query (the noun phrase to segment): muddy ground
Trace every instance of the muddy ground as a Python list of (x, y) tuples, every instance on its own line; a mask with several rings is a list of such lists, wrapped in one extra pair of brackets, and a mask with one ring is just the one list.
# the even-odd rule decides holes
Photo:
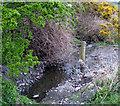
[[(118, 51), (120, 51), (120, 49), (119, 48), (115, 46), (101, 47), (97, 47), (90, 45), (88, 47), (87, 45), (86, 57), (86, 61), (84, 66), (82, 70), (80, 68), (82, 64), (81, 65), (81, 61), (79, 58), (78, 60), (74, 65), (69, 63), (63, 68), (67, 71), (63, 72), (57, 74), (59, 75), (55, 78), (53, 77), (57, 75), (55, 74), (52, 76), (48, 74), (49, 78), (45, 80), (43, 80), (37, 83), (33, 86), (31, 87), (29, 92), (28, 97), (32, 97), (33, 100), (34, 98), (37, 102), (41, 103), (56, 104), (84, 104), (89, 96), (89, 95), (92, 91), (94, 93), (96, 89), (91, 89), (95, 86), (93, 82), (93, 81), (98, 80), (106, 80), (107, 78), (111, 78), (112, 80), (113, 74), (117, 72), (118, 68)], [(76, 96), (76, 100), (78, 99), (82, 101), (77, 101), (70, 99), (73, 97), (82, 92), (81, 96)], [(46, 91), (41, 88), (45, 88), (47, 86), (49, 86), (49, 90), (48, 87), (47, 87), (47, 91)], [(44, 87), (42, 87), (39, 85), (44, 85)], [(50, 80), (55, 80), (51, 82), (50, 81)], [(45, 82), (46, 80), (46, 85), (44, 84)], [(43, 96), (40, 98), (41, 94)], [(57, 83), (55, 83), (56, 81), (58, 82)], [(80, 51), (79, 48), (78, 51)], [(58, 79), (58, 81), (57, 81), (57, 77)], [(53, 84), (54, 83), (56, 84)]]
[[(80, 48), (77, 48), (77, 56), (75, 53), (77, 60), (73, 63), (75, 64), (67, 63), (61, 68), (56, 66), (56, 65), (49, 68), (49, 67), (45, 69), (44, 65), (47, 63), (43, 63), (39, 66), (34, 67), (29, 70), (29, 73), (21, 73), (20, 77), (14, 80), (17, 86), (19, 86), (17, 91), (21, 94), (25, 95), (31, 99), (35, 99), (38, 103), (53, 104), (85, 104), (86, 102), (87, 97), (88, 99), (90, 92), (95, 93), (96, 89), (91, 89), (95, 86), (94, 83), (95, 80), (104, 80), (104, 81), (108, 78), (112, 79), (115, 74), (118, 70), (118, 64), (120, 60), (118, 57), (119, 57), (120, 49), (116, 46), (104, 46), (98, 47), (90, 45), (88, 45), (86, 49), (86, 60), (85, 64), (82, 63), (79, 55), (80, 53)], [(6, 66), (3, 66), (2, 69), (3, 76), (8, 75), (9, 69), (6, 68)], [(75, 100), (71, 98), (76, 98)]]

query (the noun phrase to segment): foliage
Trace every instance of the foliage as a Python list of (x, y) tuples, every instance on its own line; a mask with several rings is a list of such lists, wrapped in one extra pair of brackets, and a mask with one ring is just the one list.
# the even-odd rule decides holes
[(112, 3), (106, 2), (99, 2), (101, 3), (97, 2), (88, 2), (84, 4), (86, 9), (89, 9), (90, 12), (93, 11), (95, 12), (92, 14), (95, 14), (102, 18), (103, 19), (109, 20), (113, 17), (111, 16), (119, 12), (118, 8)]
[(120, 103), (119, 98), (120, 98), (119, 94), (120, 94), (118, 87), (118, 79), (114, 80), (114, 82), (111, 89), (111, 85), (112, 81), (113, 80), (109, 79), (108, 78), (107, 83), (106, 85), (105, 82), (101, 81), (98, 81), (96, 82), (98, 87), (99, 87), (99, 92), (97, 89), (96, 92), (97, 93), (93, 94), (91, 92), (90, 96), (91, 94), (90, 98), (87, 99), (87, 103), (96, 104), (119, 104)]
[(119, 10), (113, 3), (105, 2), (98, 3), (96, 2), (86, 2), (88, 3), (84, 3), (85, 8), (89, 11), (93, 13), (95, 15), (96, 15), (102, 19), (107, 21), (108, 22), (100, 25), (101, 27), (100, 35), (101, 35), (108, 39), (109, 42), (116, 43), (115, 40), (116, 39), (118, 39), (120, 37), (119, 32), (118, 34), (120, 28), (119, 28), (120, 26), (118, 18)]
[[(27, 56), (23, 56), (25, 50), (29, 45), (30, 41), (27, 39), (23, 39), (22, 36), (23, 34), (28, 33), (29, 33), (29, 30), (30, 29), (25, 29), (23, 30), (28, 30), (28, 31), (24, 31), (24, 32), (20, 29), (20, 25), (23, 20), (23, 18), (22, 18), (20, 13), (16, 10), (14, 9), (10, 9), (3, 6), (2, 11), (2, 29), (3, 27), (2, 32), (3, 30), (2, 35), (2, 62), (3, 64), (8, 66), (9, 69), (10, 67), (10, 73), (9, 73), (11, 77), (19, 76), (17, 75), (19, 75), (21, 70), (25, 71), (23, 72), (28, 72), (27, 67), (31, 67), (35, 65), (37, 63), (39, 63), (38, 59), (35, 55), (35, 57), (32, 56), (32, 50), (29, 50), (27, 54), (25, 55)], [(31, 35), (27, 35), (30, 37), (31, 37)], [(25, 69), (22, 69), (23, 68)], [(13, 75), (14, 73), (14, 76)]]
[[(32, 54), (33, 50), (28, 50), (27, 53), (25, 52), (28, 47), (30, 44), (30, 39), (32, 39), (32, 34), (30, 30), (30, 27), (32, 21), (36, 26), (44, 27), (47, 21), (51, 22), (51, 20), (55, 20), (53, 21), (59, 23), (59, 27), (66, 26), (66, 22), (69, 22), (73, 27), (75, 26), (74, 21), (78, 21), (77, 20), (74, 15), (75, 13), (75, 12), (74, 8), (61, 2), (48, 2), (50, 3), (44, 2), (36, 2), (32, 3), (28, 2), (19, 2), (21, 3), (16, 2), (12, 3), (8, 2), (9, 3), (5, 2), (3, 3), (2, 12), (2, 45), (2, 61), (4, 65), (8, 65), (7, 66), (10, 70), (10, 76), (14, 77), (19, 75), (21, 71), (27, 72), (29, 70), (26, 68), (31, 67), (33, 67), (36, 63), (40, 63), (38, 60), (37, 56), (32, 56)], [(72, 19), (69, 18), (71, 18), (72, 16)], [(69, 19), (67, 20), (68, 17)]]
[(80, 45), (81, 41), (79, 39), (75, 38), (74, 37), (74, 42), (77, 43), (79, 43)]
[(92, 84), (94, 84), (94, 86), (90, 87), (89, 85), (91, 84), (86, 84), (85, 87), (84, 87), (76, 94), (75, 94), (71, 97), (69, 97), (69, 101), (82, 102), (80, 103), (84, 102), (86, 104), (119, 104), (120, 102), (120, 96), (119, 81), (120, 72), (118, 70), (115, 75), (115, 72), (113, 76), (113, 77), (109, 79), (109, 78), (103, 80), (101, 79), (97, 79), (93, 81), (92, 80)]
[(80, 98), (81, 96), (81, 92), (77, 92), (79, 93), (73, 95), (73, 96), (69, 98), (69, 101), (72, 101), (79, 102), (77, 101), (82, 102), (82, 99)]
[[(45, 27), (45, 26), (47, 22), (52, 23), (50, 22), (58, 23), (59, 27), (65, 27), (67, 22), (69, 22), (72, 26), (73, 27), (75, 26), (74, 21), (77, 21), (77, 17), (76, 19), (75, 14), (76, 13), (73, 7), (61, 2), (31, 2), (4, 2), (2, 8), (2, 64), (6, 65), (9, 69), (10, 69), (9, 74), (12, 78), (14, 78), (18, 77), (21, 71), (28, 72), (28, 68), (31, 67), (33, 67), (36, 63), (40, 64), (40, 63), (37, 56), (33, 56), (33, 50), (30, 50), (28, 49), (31, 42), (30, 42), (33, 38), (33, 34), (31, 31), (31, 23), (35, 25), (36, 26)], [(19, 95), (17, 92), (17, 89), (12, 81), (7, 81), (3, 79), (2, 84), (3, 85), (2, 90), (3, 97), (0, 100), (3, 104), (21, 104), (19, 103), (30, 104), (35, 103), (27, 98), (27, 97)], [(84, 9), (83, 6), (82, 9)]]
[(0, 82), (1, 84), (2, 82), (2, 98), (0, 98), (0, 102), (4, 105), (9, 104), (38, 104), (36, 102), (29, 99), (25, 96), (19, 95), (17, 91), (17, 89), (14, 84), (14, 82), (8, 81), (4, 79), (0, 78), (3, 80), (1, 81)]

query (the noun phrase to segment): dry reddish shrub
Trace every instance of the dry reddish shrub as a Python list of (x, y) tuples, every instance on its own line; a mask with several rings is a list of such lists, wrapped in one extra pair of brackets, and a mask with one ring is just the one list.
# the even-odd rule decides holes
[(31, 29), (30, 29), (33, 34), (33, 38), (30, 43), (29, 49), (33, 49), (33, 55), (38, 56), (39, 60), (45, 61), (44, 60), (49, 62), (51, 63), (55, 63), (66, 62), (70, 60), (71, 56), (71, 55), (74, 51), (71, 43), (73, 42), (73, 37), (71, 33), (72, 32), (66, 31), (68, 30), (63, 30), (61, 27), (60, 30), (57, 24), (49, 24), (46, 20), (46, 24), (44, 28), (38, 27), (40, 26), (35, 26), (32, 22), (30, 23), (31, 27)]
[(75, 30), (75, 34), (78, 39), (86, 41), (87, 43), (91, 43), (95, 42), (104, 41), (105, 39), (104, 37), (100, 36), (99, 31), (100, 33), (101, 28), (100, 30), (100, 24), (105, 23), (107, 23), (107, 21), (103, 20), (97, 16), (90, 12), (86, 9), (86, 11), (84, 13), (81, 11), (80, 10), (77, 14), (77, 16), (79, 20), (76, 24)]
[[(77, 26), (75, 30), (76, 30), (77, 39), (78, 38), (82, 40), (86, 40), (89, 43), (103, 41), (109, 43), (114, 44), (114, 40), (119, 36), (118, 31), (119, 26), (119, 22), (117, 21), (112, 22), (112, 18), (113, 20), (116, 16), (116, 20), (118, 20), (116, 15), (118, 14), (118, 10), (116, 6), (114, 4), (106, 2), (96, 3), (98, 2), (90, 2), (86, 3), (82, 3), (84, 6), (86, 11), (84, 12), (86, 13), (82, 13), (80, 10), (77, 15), (79, 19), (79, 22), (75, 24), (77, 25)], [(106, 28), (103, 28), (99, 25), (106, 25)], [(111, 28), (106, 24), (110, 23), (112, 26)]]

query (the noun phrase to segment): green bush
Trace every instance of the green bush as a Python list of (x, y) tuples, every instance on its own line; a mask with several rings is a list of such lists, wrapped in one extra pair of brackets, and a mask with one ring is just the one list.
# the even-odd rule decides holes
[[(64, 3), (60, 2), (31, 2), (3, 2), (2, 11), (2, 64), (6, 65), (9, 70), (9, 75), (11, 78), (15, 78), (18, 77), (21, 72), (21, 71), (28, 72), (28, 68), (33, 66), (38, 63), (39, 65), (40, 63), (37, 56), (33, 56), (33, 50), (28, 50), (28, 48), (30, 44), (30, 40), (33, 38), (32, 33), (30, 30), (31, 22), (35, 25), (37, 26), (44, 27), (46, 23), (48, 20), (50, 24), (51, 20), (53, 20), (58, 23), (60, 27), (66, 26), (66, 22), (68, 22), (74, 27), (75, 25), (73, 20), (77, 20), (75, 16), (75, 12), (74, 8), (69, 6)], [(22, 103), (27, 104), (36, 103), (24, 96), (22, 96), (17, 93), (17, 89), (14, 84), (13, 82), (9, 81), (3, 79), (1, 82), (2, 82), (2, 98), (0, 98), (0, 101), (4, 104), (20, 104)], [(66, 19), (68, 18), (69, 20)]]
[[(28, 50), (28, 46), (30, 45), (30, 39), (32, 39), (32, 33), (30, 30), (31, 22), (37, 26), (44, 27), (46, 23), (46, 21), (49, 21), (49, 24), (53, 19), (54, 21), (54, 22), (58, 23), (60, 27), (66, 26), (66, 22), (68, 22), (74, 27), (75, 25), (73, 20), (77, 20), (75, 17), (75, 10), (74, 8), (69, 6), (64, 3), (60, 2), (48, 2), (50, 3), (44, 2), (36, 2), (32, 3), (28, 2), (20, 2), (22, 3), (17, 2), (11, 3), (13, 2), (5, 2), (3, 3), (2, 12), (2, 63), (7, 66), (10, 70), (10, 73), (9, 73), (11, 77), (18, 77), (21, 71), (28, 72), (28, 67), (33, 67), (36, 63), (40, 63), (37, 56), (32, 56), (33, 50)], [(69, 20), (66, 19), (68, 18)]]
[(18, 94), (17, 90), (17, 86), (16, 88), (14, 82), (6, 80), (1, 78), (0, 83), (2, 83), (2, 98), (0, 98), (0, 102), (4, 105), (5, 104), (36, 104), (36, 102), (35, 101), (31, 100), (25, 96)]

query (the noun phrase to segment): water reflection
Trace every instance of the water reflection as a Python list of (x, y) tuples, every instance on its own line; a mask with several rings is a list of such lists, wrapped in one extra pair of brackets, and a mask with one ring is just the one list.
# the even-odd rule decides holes
[(65, 80), (66, 76), (65, 72), (63, 71), (58, 70), (57, 67), (53, 67), (49, 69), (47, 69), (47, 70), (46, 74), (45, 72), (42, 78), (37, 82), (34, 84), (33, 85), (29, 90), (29, 94), (27, 95), (29, 98), (33, 98), (34, 95), (39, 95), (39, 97), (35, 99), (37, 102), (38, 102), (43, 99), (46, 95), (47, 90), (48, 91), (53, 87), (57, 87), (58, 84)]

